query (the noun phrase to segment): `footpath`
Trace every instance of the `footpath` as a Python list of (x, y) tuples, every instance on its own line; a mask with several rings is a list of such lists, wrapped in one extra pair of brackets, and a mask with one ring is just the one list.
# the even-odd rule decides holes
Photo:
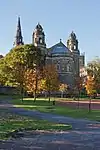
[(83, 119), (76, 119), (69, 117), (65, 117), (63, 116), (46, 113), (42, 113), (38, 111), (25, 110), (21, 108), (17, 108), (10, 104), (11, 102), (11, 98), (7, 99), (9, 100), (5, 100), (5, 99), (0, 102), (0, 109), (4, 108), (8, 110), (9, 112), (24, 116), (35, 117), (39, 119), (47, 120), (50, 121), (58, 123), (69, 124), (73, 125), (72, 126), (72, 130), (68, 131), (60, 132), (43, 132), (41, 131), (28, 133), (27, 136), (19, 139), (4, 141), (0, 141), (0, 149), (11, 150), (27, 150), (31, 149), (35, 150), (39, 149), (46, 150), (70, 150), (100, 150), (100, 123), (96, 121), (91, 121)]

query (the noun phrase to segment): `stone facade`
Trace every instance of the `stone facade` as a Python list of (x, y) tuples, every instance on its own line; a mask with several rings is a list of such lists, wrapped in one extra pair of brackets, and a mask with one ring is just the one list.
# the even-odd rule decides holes
[(56, 44), (50, 48), (46, 48), (45, 39), (45, 35), (42, 26), (39, 24), (38, 24), (35, 29), (33, 33), (33, 35), (32, 40), (34, 45), (41, 48), (44, 52), (46, 56), (46, 64), (55, 64), (59, 75), (59, 78), (60, 82), (69, 85), (71, 87), (75, 86), (75, 81), (76, 77), (79, 77), (80, 71), (80, 66), (84, 66), (84, 58), (86, 57), (81, 56), (78, 47), (78, 41), (74, 32), (71, 33), (68, 40), (67, 39), (67, 43), (68, 44), (64, 45), (60, 38), (60, 42)]
[[(85, 66), (85, 56), (81, 55), (78, 47), (78, 41), (74, 32), (72, 30), (72, 32), (69, 37), (65, 46), (63, 43), (60, 38), (60, 42), (59, 42), (53, 46), (49, 48), (46, 47), (45, 36), (42, 26), (38, 23), (32, 35), (32, 41), (33, 45), (40, 48), (42, 52), (42, 55), (44, 55), (46, 59), (46, 64), (55, 64), (59, 75), (59, 78), (60, 82), (69, 85), (71, 87), (75, 86), (75, 80), (80, 74), (80, 68)], [(19, 41), (19, 39), (22, 43), (23, 44), (22, 40), (21, 27), (20, 22), (20, 18), (18, 21), (17, 34), (16, 39), (17, 43), (16, 45), (20, 44)]]

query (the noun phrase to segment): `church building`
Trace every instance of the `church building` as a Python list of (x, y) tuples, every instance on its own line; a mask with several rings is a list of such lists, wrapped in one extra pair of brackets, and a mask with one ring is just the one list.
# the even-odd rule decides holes
[[(80, 54), (79, 48), (78, 45), (78, 40), (75, 33), (72, 30), (72, 32), (69, 36), (68, 41), (67, 39), (66, 44), (63, 43), (61, 39), (60, 40), (59, 42), (49, 48), (46, 47), (45, 36), (45, 34), (42, 26), (38, 23), (36, 26), (32, 35), (32, 44), (37, 47), (41, 49), (44, 54), (45, 56), (46, 54), (46, 64), (55, 64), (59, 75), (59, 78), (60, 82), (69, 85), (71, 87), (75, 86), (75, 81), (76, 77), (79, 77), (80, 73), (80, 68), (84, 67), (85, 65), (85, 56)], [(24, 44), (21, 29), (20, 18), (18, 18), (18, 22), (17, 29), (16, 38), (14, 44), (15, 46), (22, 45)]]

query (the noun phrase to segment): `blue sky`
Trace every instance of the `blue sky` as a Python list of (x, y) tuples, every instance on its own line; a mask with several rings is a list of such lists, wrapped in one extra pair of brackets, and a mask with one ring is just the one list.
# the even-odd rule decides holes
[(53, 45), (58, 42), (59, 42), (60, 37), (65, 44), (71, 31), (73, 30), (76, 34), (79, 41), (79, 48), (81, 52), (85, 52), (86, 56), (86, 61), (92, 60), (95, 56), (100, 56), (100, 0), (37, 0), (7, 0), (3, 0), (1, 1), (0, 2), (0, 52), (1, 54), (5, 54), (9, 52), (13, 45), (15, 33), (16, 33), (17, 17), (19, 16), (21, 17), (22, 31), (25, 43), (31, 43), (32, 41), (32, 33), (35, 27), (38, 22), (43, 26), (46, 37), (46, 42), (48, 47), (52, 46)]

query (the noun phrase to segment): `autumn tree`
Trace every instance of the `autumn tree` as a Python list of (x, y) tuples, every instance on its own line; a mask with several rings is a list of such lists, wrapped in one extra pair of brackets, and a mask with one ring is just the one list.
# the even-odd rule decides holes
[(96, 88), (95, 79), (93, 77), (89, 76), (87, 78), (86, 87), (87, 93), (89, 96), (93, 96), (96, 92)]
[(88, 63), (87, 68), (87, 75), (93, 77), (95, 82), (95, 87), (97, 92), (100, 93), (100, 58), (98, 58)]
[(48, 92), (49, 96), (49, 101), (50, 103), (50, 98), (51, 92), (53, 92), (59, 90), (59, 86), (58, 73), (56, 69), (55, 65), (51, 65), (53, 64), (49, 65), (46, 65), (43, 69), (43, 75), (42, 84), (41, 82), (42, 86), (41, 84), (43, 91), (44, 91)]
[(36, 95), (41, 89), (41, 74), (40, 70), (37, 69), (37, 71), (34, 67), (34, 69), (27, 69), (25, 73), (24, 78), (25, 82), (23, 83), (26, 85), (24, 85), (26, 89), (27, 92), (32, 94), (33, 96), (34, 94), (34, 102), (36, 99)]
[(94, 78), (92, 76), (88, 76), (86, 86), (87, 93), (89, 96), (90, 97), (89, 102), (89, 113), (91, 110), (91, 98), (96, 92), (95, 84), (96, 86)]
[(68, 85), (66, 84), (62, 84), (64, 83), (60, 84), (59, 89), (60, 92), (61, 90), (61, 97), (63, 98), (64, 91), (65, 93), (68, 89)]

